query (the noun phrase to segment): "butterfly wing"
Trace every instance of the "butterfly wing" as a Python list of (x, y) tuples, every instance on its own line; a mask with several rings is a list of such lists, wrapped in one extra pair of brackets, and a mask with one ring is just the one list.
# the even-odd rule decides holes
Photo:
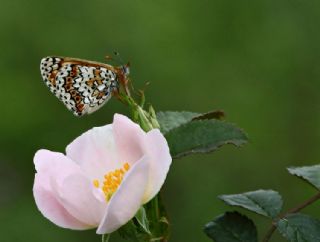
[(116, 70), (112, 66), (105, 64), (78, 59), (65, 57), (46, 57), (41, 60), (40, 68), (42, 77), (45, 83), (49, 88), (52, 93), (56, 95), (65, 105), (65, 106), (77, 116), (81, 116), (84, 114), (89, 114), (95, 111), (101, 107), (109, 100), (112, 95), (112, 92), (117, 89), (118, 85)]

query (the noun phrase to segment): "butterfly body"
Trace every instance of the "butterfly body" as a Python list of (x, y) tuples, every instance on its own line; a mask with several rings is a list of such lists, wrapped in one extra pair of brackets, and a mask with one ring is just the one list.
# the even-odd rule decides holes
[(51, 57), (46, 57), (41, 60), (40, 69), (43, 80), (53, 94), (63, 102), (67, 108), (77, 116), (81, 116), (85, 114), (89, 114), (97, 110), (107, 102), (115, 91), (117, 91), (119, 81), (125, 80), (128, 73), (125, 73), (125, 69), (122, 67), (114, 67), (110, 65), (102, 63), (67, 57)]

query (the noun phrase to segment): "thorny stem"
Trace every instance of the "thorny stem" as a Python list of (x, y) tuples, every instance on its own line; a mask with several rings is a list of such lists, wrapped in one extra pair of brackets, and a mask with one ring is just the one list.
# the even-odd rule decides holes
[[(320, 199), (320, 192), (318, 193), (301, 204), (291, 209), (290, 209), (286, 212), (278, 217), (277, 219), (281, 219), (292, 213), (296, 213), (300, 211), (306, 207), (310, 205), (316, 201)], [(263, 239), (262, 242), (268, 242), (270, 239), (273, 233), (276, 229), (276, 222), (277, 221), (273, 220), (271, 225)]]

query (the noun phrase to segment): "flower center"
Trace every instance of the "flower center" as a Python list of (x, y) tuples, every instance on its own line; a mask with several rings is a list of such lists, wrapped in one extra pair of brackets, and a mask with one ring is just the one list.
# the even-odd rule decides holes
[(100, 183), (98, 179), (93, 180), (93, 185), (97, 188), (101, 188), (105, 196), (105, 199), (107, 203), (111, 198), (120, 185), (126, 172), (130, 169), (130, 167), (129, 163), (125, 163), (122, 167), (122, 168), (114, 170), (109, 172), (104, 175), (104, 179), (102, 184), (100, 187)]

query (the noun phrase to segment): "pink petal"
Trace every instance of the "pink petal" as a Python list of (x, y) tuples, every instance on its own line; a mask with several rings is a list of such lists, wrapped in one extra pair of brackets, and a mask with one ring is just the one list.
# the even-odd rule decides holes
[(141, 160), (135, 163), (135, 164), (128, 172), (120, 186), (109, 202), (107, 210), (97, 230), (97, 234), (103, 234), (110, 233), (116, 230), (127, 222), (134, 217), (141, 205), (143, 197), (148, 180), (148, 175), (147, 175), (149, 167), (146, 159), (142, 158)]
[(147, 188), (145, 194), (144, 198), (143, 203), (146, 203), (154, 197), (160, 190), (165, 180), (171, 164), (172, 160), (167, 142), (164, 137), (158, 129), (155, 129), (148, 132), (146, 136), (146, 145), (144, 148), (148, 158), (149, 166), (149, 180)]
[(124, 163), (127, 162), (131, 165), (135, 162), (141, 159), (143, 155), (143, 150), (142, 148), (144, 143), (145, 133), (140, 127), (140, 126), (133, 122), (125, 116), (119, 114), (115, 114), (113, 124), (114, 136), (115, 142), (118, 148), (120, 161)]
[(49, 151), (49, 150), (42, 149), (37, 151), (34, 157), (34, 162), (37, 173), (38, 172), (49, 174), (56, 177), (56, 175), (59, 176), (66, 176), (75, 172), (79, 172), (79, 166), (63, 154), (62, 153)]
[(94, 189), (96, 189), (88, 178), (78, 174), (68, 176), (64, 181), (63, 184), (59, 190), (60, 194), (60, 199), (63, 205), (69, 213), (79, 220), (93, 227), (97, 227), (101, 220), (106, 209), (107, 205), (105, 201), (99, 201), (94, 194)]
[[(33, 194), (38, 208), (43, 215), (48, 219), (57, 225), (61, 227), (73, 229), (87, 229), (90, 227), (86, 224), (81, 222), (68, 213), (58, 200), (55, 193), (52, 189), (50, 182), (50, 173), (49, 165), (48, 161), (53, 161), (55, 157), (50, 157), (50, 151), (41, 150), (37, 152), (34, 159), (38, 172), (35, 176), (35, 179), (33, 189)], [(53, 156), (56, 154), (52, 152)]]
[(84, 133), (67, 146), (66, 151), (67, 156), (78, 163), (81, 167), (92, 179), (96, 179), (103, 176), (106, 173), (119, 167), (119, 159), (117, 155), (117, 148), (114, 141), (113, 134), (112, 125), (106, 125), (106, 126), (94, 128)]
[(45, 188), (50, 190), (53, 192), (58, 192), (53, 190), (52, 184), (54, 181), (55, 188), (59, 188), (63, 182), (66, 177), (72, 174), (78, 173), (82, 174), (82, 172), (77, 164), (64, 155), (60, 153), (47, 150), (40, 150), (35, 153), (34, 159), (34, 163), (38, 174), (42, 174), (42, 181), (41, 179), (42, 184)]

